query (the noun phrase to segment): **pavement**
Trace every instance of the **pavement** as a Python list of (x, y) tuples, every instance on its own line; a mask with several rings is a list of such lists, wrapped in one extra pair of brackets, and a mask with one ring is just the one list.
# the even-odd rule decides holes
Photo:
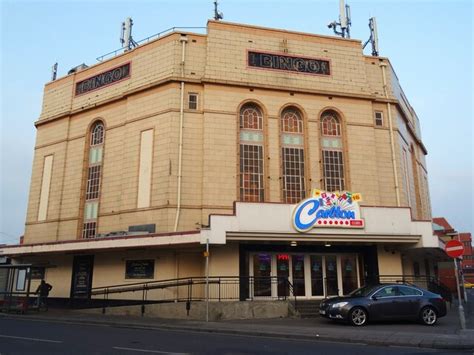
[[(132, 316), (98, 315), (82, 313), (76, 310), (57, 310), (51, 309), (46, 312), (33, 312), (23, 315), (6, 314), (0, 313), (1, 319), (46, 320), (52, 322), (75, 324), (86, 324), (105, 325), (135, 329), (178, 330), (229, 335), (255, 336), (270, 337), (284, 339), (321, 341), (386, 346), (395, 346), (459, 350), (474, 350), (474, 329), (460, 331), (457, 306), (453, 305), (449, 310), (447, 316), (439, 319), (438, 324), (434, 326), (426, 326), (412, 322), (382, 323), (369, 324), (359, 329), (344, 323), (338, 323), (322, 318), (310, 318), (306, 319), (294, 318), (262, 319), (224, 321), (210, 322), (190, 320), (164, 319)], [(469, 304), (465, 306), (469, 325), (472, 325), (472, 308)]]

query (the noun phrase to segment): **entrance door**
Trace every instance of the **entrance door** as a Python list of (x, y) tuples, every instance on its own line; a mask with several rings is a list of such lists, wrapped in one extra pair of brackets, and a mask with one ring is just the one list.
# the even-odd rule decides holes
[(356, 289), (358, 287), (357, 264), (357, 259), (355, 255), (341, 255), (340, 259), (341, 259), (342, 278), (343, 294), (345, 295)]
[(310, 259), (311, 271), (311, 284), (312, 296), (324, 296), (323, 281), (323, 274), (322, 255), (311, 255)]
[(73, 263), (72, 281), (71, 288), (71, 298), (90, 298), (90, 293), (92, 286), (93, 265), (94, 257), (93, 255), (89, 255), (85, 256), (75, 256)]
[(267, 253), (259, 253), (253, 255), (253, 276), (254, 280), (253, 284), (255, 297), (262, 296), (272, 296), (271, 283), (271, 254)]
[(288, 280), (289, 276), (289, 254), (277, 254), (277, 267), (278, 287), (277, 292), (279, 297), (285, 297), (289, 295), (289, 292), (287, 282), (284, 280)]
[(295, 296), (305, 296), (305, 277), (304, 258), (304, 254), (298, 254), (296, 255), (292, 255), (292, 274), (293, 284)]
[(325, 278), (326, 296), (333, 296), (339, 294), (338, 290), (337, 259), (336, 255), (325, 255), (325, 269), (326, 273)]

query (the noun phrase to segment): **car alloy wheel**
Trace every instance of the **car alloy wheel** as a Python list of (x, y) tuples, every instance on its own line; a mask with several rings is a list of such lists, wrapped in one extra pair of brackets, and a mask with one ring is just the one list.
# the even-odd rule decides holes
[(357, 308), (352, 309), (350, 313), (350, 321), (352, 325), (357, 326), (362, 326), (366, 324), (367, 320), (367, 312), (363, 309), (359, 307), (355, 307)]
[(435, 310), (431, 307), (426, 307), (422, 309), (421, 314), (421, 318), (422, 322), (426, 325), (433, 325), (436, 323), (437, 319), (437, 315)]

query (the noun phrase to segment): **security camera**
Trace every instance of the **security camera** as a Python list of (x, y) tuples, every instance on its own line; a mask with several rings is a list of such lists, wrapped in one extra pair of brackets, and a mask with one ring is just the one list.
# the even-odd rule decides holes
[(335, 23), (331, 22), (327, 25), (329, 27), (327, 28), (332, 28), (334, 24)]

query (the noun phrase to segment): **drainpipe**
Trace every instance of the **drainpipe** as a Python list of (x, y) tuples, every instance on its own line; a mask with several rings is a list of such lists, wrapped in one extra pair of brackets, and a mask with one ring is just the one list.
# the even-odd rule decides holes
[[(398, 179), (398, 174), (396, 166), (396, 159), (394, 142), (393, 131), (393, 127), (391, 111), (391, 104), (387, 101), (387, 107), (389, 127), (389, 131), (391, 150), (391, 158), (392, 162), (393, 172), (395, 183), (395, 189), (397, 206), (400, 207), (400, 197)], [(385, 69), (388, 63), (382, 62), (379, 65), (382, 70), (383, 85), (385, 96), (389, 100), (389, 93), (388, 95), (386, 76)]]
[(174, 229), (175, 233), (177, 230), (179, 221), (181, 205), (181, 196), (182, 174), (182, 162), (183, 140), (184, 116), (184, 93), (185, 85), (184, 81), (185, 51), (185, 46), (188, 40), (187, 37), (182, 35), (180, 39), (182, 46), (182, 54), (180, 66), (181, 66), (181, 76), (182, 80), (180, 84), (180, 115), (179, 138), (178, 166), (177, 187), (177, 205), (175, 222)]

